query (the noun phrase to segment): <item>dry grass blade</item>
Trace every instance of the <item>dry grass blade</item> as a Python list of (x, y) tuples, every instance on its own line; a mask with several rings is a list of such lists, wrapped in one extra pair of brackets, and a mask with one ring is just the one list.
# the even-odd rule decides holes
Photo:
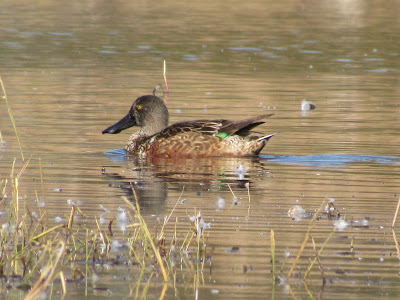
[(69, 229), (73, 228), (72, 227), (74, 217), (75, 209), (75, 205), (72, 205), (71, 210), (71, 211), (67, 227)]
[(227, 183), (227, 185), (229, 189), (233, 196), (234, 197), (236, 197), (229, 183)]
[(19, 147), (21, 156), (23, 161), (25, 160), (24, 157), (21, 144), (20, 141), (14, 118), (12, 113), (11, 108), (9, 105), (7, 96), (6, 92), (1, 76), (0, 77), (0, 82), (2, 89), (3, 93), (3, 97), (1, 98), (5, 99), (6, 104), (9, 116), (12, 123), (17, 140)]
[(161, 300), (165, 298), (165, 295), (168, 287), (168, 283), (165, 283), (161, 292), (160, 297), (159, 295), (159, 300)]
[(55, 226), (35, 236), (30, 239), (33, 241), (34, 241), (50, 233), (55, 230), (56, 230), (65, 226), (64, 224), (60, 224), (60, 225)]
[(66, 280), (63, 272), (61, 271), (59, 274), (61, 284), (62, 288), (62, 294), (65, 295), (66, 295), (67, 291), (66, 284)]
[(271, 242), (271, 254), (272, 270), (273, 284), (274, 286), (276, 281), (275, 264), (275, 234), (273, 230), (271, 230), (271, 238), (270, 236)]

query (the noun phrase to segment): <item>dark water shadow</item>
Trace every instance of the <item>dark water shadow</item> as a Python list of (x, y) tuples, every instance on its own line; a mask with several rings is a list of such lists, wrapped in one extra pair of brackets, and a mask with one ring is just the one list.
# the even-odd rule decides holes
[(303, 165), (310, 166), (340, 166), (348, 164), (358, 163), (381, 164), (393, 164), (397, 165), (400, 164), (400, 157), (390, 156), (359, 155), (333, 154), (318, 154), (314, 155), (306, 155), (302, 156), (290, 155), (264, 155), (260, 156), (260, 159), (278, 163), (291, 164)]

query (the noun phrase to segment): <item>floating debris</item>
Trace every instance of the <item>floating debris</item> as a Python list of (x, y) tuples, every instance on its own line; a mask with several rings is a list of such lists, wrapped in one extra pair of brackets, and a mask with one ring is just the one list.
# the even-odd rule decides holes
[(201, 215), (201, 212), (198, 212), (197, 216), (189, 216), (189, 219), (192, 223), (197, 234), (200, 236), (202, 235), (203, 231), (211, 226), (211, 223), (205, 223), (205, 222)]
[(240, 200), (239, 202), (237, 196), (233, 196), (232, 199), (232, 204), (235, 205), (240, 205), (241, 204)]
[(65, 220), (61, 217), (57, 216), (54, 218), (54, 222), (56, 223), (60, 223), (64, 221)]
[(310, 102), (305, 99), (303, 99), (301, 103), (301, 110), (303, 111), (307, 111), (315, 109), (317, 107), (312, 103)]
[(238, 246), (234, 246), (230, 249), (225, 250), (226, 253), (240, 253), (240, 248)]
[(364, 219), (360, 221), (357, 220), (351, 221), (351, 224), (352, 228), (369, 228), (369, 221), (366, 219)]
[(128, 217), (126, 212), (123, 208), (119, 207), (118, 206), (117, 213), (117, 218), (116, 216), (117, 225), (123, 233), (124, 232), (126, 231), (126, 227), (128, 222)]
[(225, 208), (226, 204), (225, 200), (221, 197), (218, 197), (217, 202), (217, 211), (223, 210)]
[(71, 199), (68, 199), (67, 202), (68, 205), (73, 206), (78, 206), (82, 205), (82, 201), (79, 200), (75, 202)]
[(15, 233), (16, 231), (16, 226), (14, 225), (10, 225), (7, 223), (3, 223), (5, 224), (2, 224), (1, 228), (3, 232), (8, 233)]
[(340, 213), (336, 208), (334, 204), (335, 199), (333, 198), (328, 198), (328, 202), (324, 209), (326, 214), (328, 215), (328, 218), (333, 218), (340, 219)]
[(300, 205), (295, 205), (288, 210), (288, 215), (292, 220), (297, 221), (301, 221), (302, 219), (310, 216), (310, 214), (305, 211), (307, 210), (303, 209)]
[(99, 208), (105, 212), (109, 212), (111, 211), (106, 208), (101, 204), (99, 204)]
[(348, 223), (342, 219), (340, 219), (334, 222), (334, 224), (335, 228), (339, 231), (344, 231), (345, 228), (348, 227), (349, 223)]
[(6, 141), (4, 141), (2, 136), (1, 134), (1, 130), (0, 133), (0, 151), (5, 151), (6, 149), (6, 145), (7, 147)]
[(120, 251), (125, 245), (120, 242), (117, 240), (112, 240), (111, 243), (111, 251)]
[(243, 165), (241, 164), (237, 167), (236, 172), (236, 173), (238, 180), (243, 180), (245, 179), (246, 171)]
[(103, 212), (102, 211), (99, 215), (99, 220), (100, 224), (105, 224), (107, 221), (108, 220), (104, 218), (104, 214), (105, 215), (111, 211), (106, 208), (101, 204), (99, 204), (99, 210), (100, 208)]
[(284, 256), (285, 258), (289, 258), (292, 254), (290, 250), (287, 248), (286, 248), (284, 252)]

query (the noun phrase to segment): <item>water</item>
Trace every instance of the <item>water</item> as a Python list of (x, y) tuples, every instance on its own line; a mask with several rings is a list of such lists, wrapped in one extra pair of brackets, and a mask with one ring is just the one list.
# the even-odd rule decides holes
[[(32, 210), (37, 210), (35, 199), (42, 196), (41, 171), (44, 177), (45, 199), (51, 221), (68, 219), (71, 201), (80, 203), (80, 208), (90, 216), (116, 218), (119, 207), (126, 208), (121, 196), (133, 199), (131, 186), (137, 191), (147, 223), (155, 231), (181, 198), (171, 218), (177, 218), (180, 233), (187, 229), (188, 216), (199, 210), (211, 227), (207, 229), (209, 249), (213, 249), (212, 266), (208, 265), (197, 291), (198, 297), (247, 298), (275, 297), (280, 298), (308, 298), (310, 292), (314, 297), (331, 298), (399, 297), (399, 263), (390, 227), (399, 196), (399, 150), (398, 117), (400, 108), (398, 100), (399, 61), (400, 49), (397, 42), (399, 5), (385, 1), (283, 1), (255, 1), (248, 3), (233, 0), (226, 2), (185, 2), (111, 1), (100, 3), (73, 1), (66, 7), (52, 1), (24, 2), (3, 1), (1, 5), (0, 28), (1, 74), (16, 123), (24, 155), (32, 159), (20, 179), (20, 193)], [(145, 164), (126, 158), (122, 150), (130, 134), (102, 135), (101, 131), (125, 115), (136, 96), (151, 93), (156, 85), (163, 82), (162, 71), (164, 58), (167, 63), (167, 74), (170, 91), (168, 106), (171, 122), (200, 118), (240, 118), (265, 113), (275, 113), (258, 130), (266, 134), (277, 132), (257, 159), (233, 159), (217, 158)], [(318, 265), (314, 267), (306, 287), (293, 279), (294, 284), (272, 287), (270, 255), (270, 230), (275, 230), (278, 276), (286, 276), (306, 233), (310, 219), (292, 220), (287, 212), (297, 204), (312, 215), (326, 198), (334, 198), (335, 206), (349, 226), (334, 234), (320, 255), (327, 282), (323, 287)], [(70, 296), (96, 295), (128, 297), (137, 281), (136, 269), (122, 266), (96, 271), (98, 278), (86, 287), (78, 284)], [(15, 157), (17, 171), (22, 165), (18, 146), (4, 101), (0, 106), (0, 129), (3, 141), (0, 150), (0, 179), (9, 178)], [(182, 271), (181, 280), (175, 288), (167, 287), (166, 298), (194, 298), (192, 278)], [(325, 217), (316, 222), (312, 235), (319, 249), (334, 227), (334, 221)], [(314, 253), (310, 242), (294, 273), (297, 277), (304, 273)], [(148, 297), (158, 297), (164, 285), (155, 281), (149, 286)], [(303, 98), (315, 104), (316, 110), (300, 111)], [(236, 170), (241, 165), (245, 170), (244, 178), (239, 178)], [(171, 235), (175, 227), (172, 222), (165, 232)], [(87, 226), (97, 226), (91, 218)], [(353, 244), (355, 254), (348, 254)]]

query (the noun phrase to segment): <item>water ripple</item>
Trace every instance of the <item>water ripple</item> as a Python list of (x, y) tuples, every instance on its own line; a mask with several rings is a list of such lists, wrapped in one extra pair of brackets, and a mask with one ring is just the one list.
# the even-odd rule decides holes
[(292, 164), (308, 165), (313, 166), (338, 166), (353, 163), (365, 163), (388, 164), (400, 164), (400, 157), (390, 156), (359, 155), (333, 154), (319, 154), (315, 155), (306, 155), (302, 156), (288, 155), (263, 155), (259, 157), (261, 158), (273, 162)]

